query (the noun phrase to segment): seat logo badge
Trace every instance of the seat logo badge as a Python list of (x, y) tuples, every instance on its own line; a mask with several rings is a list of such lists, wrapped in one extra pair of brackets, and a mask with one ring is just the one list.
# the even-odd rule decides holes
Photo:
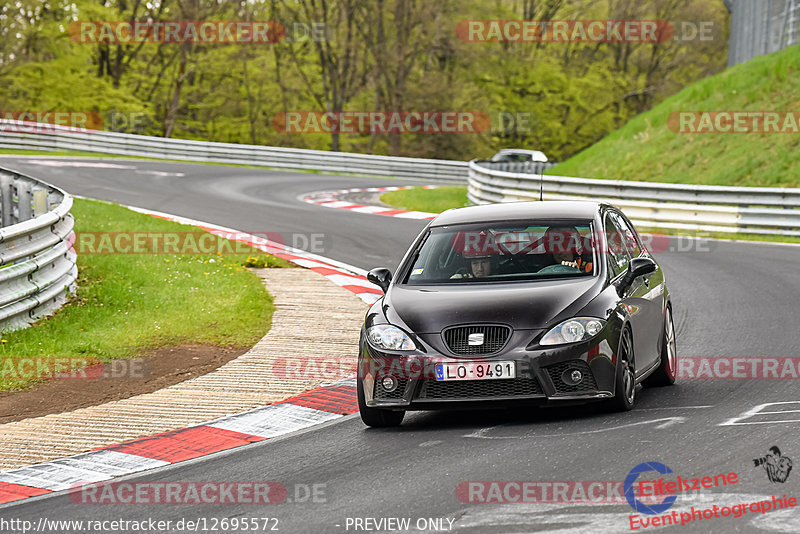
[(484, 344), (484, 333), (473, 333), (468, 335), (468, 346), (479, 346)]

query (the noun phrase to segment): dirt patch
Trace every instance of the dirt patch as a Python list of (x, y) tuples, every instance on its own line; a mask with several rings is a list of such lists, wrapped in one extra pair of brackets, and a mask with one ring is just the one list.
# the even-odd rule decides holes
[(155, 391), (213, 371), (225, 363), (248, 351), (250, 347), (218, 347), (187, 344), (149, 351), (132, 360), (119, 360), (96, 369), (87, 369), (86, 378), (51, 379), (28, 390), (17, 392), (0, 392), (0, 424), (36, 417), (70, 411), (80, 408), (97, 405)]

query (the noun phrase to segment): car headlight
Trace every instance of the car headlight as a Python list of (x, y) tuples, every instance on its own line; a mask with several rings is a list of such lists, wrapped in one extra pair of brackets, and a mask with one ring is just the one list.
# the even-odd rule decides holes
[(417, 350), (416, 346), (409, 336), (402, 330), (395, 326), (387, 324), (381, 324), (372, 326), (367, 329), (367, 337), (372, 344), (380, 348), (391, 350)]
[(576, 317), (565, 321), (557, 325), (544, 335), (539, 344), (542, 345), (556, 345), (572, 343), (583, 341), (591, 338), (598, 334), (605, 327), (606, 321), (597, 318), (581, 317)]

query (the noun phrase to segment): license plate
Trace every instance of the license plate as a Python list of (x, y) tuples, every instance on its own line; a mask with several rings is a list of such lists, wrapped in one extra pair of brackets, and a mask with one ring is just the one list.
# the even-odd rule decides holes
[(501, 362), (457, 362), (439, 363), (435, 365), (436, 381), (469, 380), (508, 379), (515, 378), (515, 362), (507, 361)]

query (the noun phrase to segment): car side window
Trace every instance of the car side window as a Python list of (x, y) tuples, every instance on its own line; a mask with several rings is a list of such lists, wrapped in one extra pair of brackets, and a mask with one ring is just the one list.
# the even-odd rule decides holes
[(613, 278), (626, 269), (630, 260), (630, 256), (625, 245), (624, 233), (610, 211), (605, 217), (605, 227), (607, 246), (607, 253), (609, 272), (609, 277)]
[(620, 230), (623, 237), (623, 245), (631, 257), (637, 257), (642, 253), (638, 242), (637, 235), (630, 224), (626, 220), (626, 219), (616, 212), (609, 212)]

